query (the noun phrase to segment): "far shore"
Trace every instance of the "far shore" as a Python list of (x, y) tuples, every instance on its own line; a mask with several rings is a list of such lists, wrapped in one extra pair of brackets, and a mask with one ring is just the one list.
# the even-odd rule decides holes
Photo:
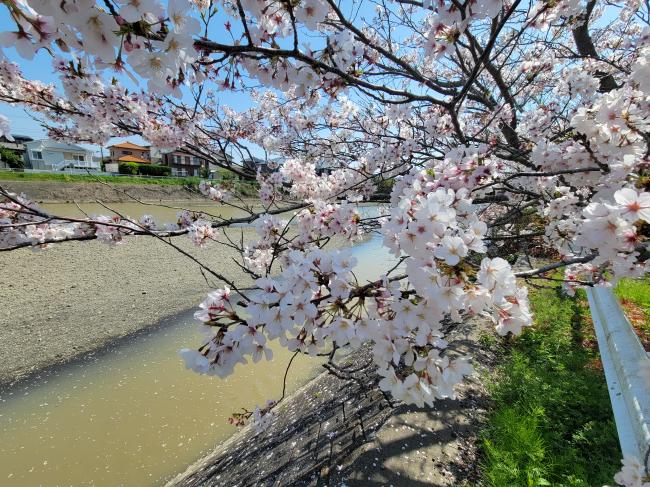
[(103, 184), (99, 182), (33, 181), (29, 180), (25, 181), (13, 180), (6, 181), (0, 179), (0, 186), (7, 190), (18, 194), (23, 193), (32, 201), (39, 203), (87, 203), (99, 200), (105, 203), (133, 202), (137, 199), (144, 202), (177, 201), (210, 202), (196, 191), (191, 191), (184, 185), (156, 184)]

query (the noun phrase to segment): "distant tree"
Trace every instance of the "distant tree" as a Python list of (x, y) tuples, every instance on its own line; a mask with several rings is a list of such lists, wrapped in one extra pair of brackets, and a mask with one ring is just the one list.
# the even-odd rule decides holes
[(24, 168), (24, 161), (21, 156), (14, 151), (10, 149), (4, 148), (0, 148), (0, 160), (4, 161), (11, 167), (20, 169)]

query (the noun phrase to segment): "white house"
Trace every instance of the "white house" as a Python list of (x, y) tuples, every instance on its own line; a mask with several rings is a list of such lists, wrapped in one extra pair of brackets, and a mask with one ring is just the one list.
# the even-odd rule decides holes
[(56, 171), (72, 168), (95, 170), (100, 170), (101, 166), (99, 162), (94, 160), (92, 151), (76, 145), (57, 142), (49, 139), (43, 139), (25, 143), (26, 152), (25, 156), (29, 166), (33, 169), (51, 170)]

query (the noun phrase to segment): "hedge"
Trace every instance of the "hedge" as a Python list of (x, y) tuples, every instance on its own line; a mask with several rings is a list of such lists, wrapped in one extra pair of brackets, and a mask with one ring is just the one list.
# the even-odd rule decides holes
[(5, 148), (0, 148), (0, 160), (6, 162), (10, 167), (19, 169), (24, 168), (24, 162), (21, 156), (9, 149)]
[(121, 174), (135, 175), (138, 174), (138, 168), (139, 164), (131, 162), (126, 162), (122, 163), (118, 163), (118, 172)]
[(138, 169), (140, 174), (144, 175), (157, 176), (167, 176), (171, 175), (171, 168), (167, 166), (158, 165), (150, 164), (140, 164)]
[(132, 162), (125, 162), (123, 163), (119, 163), (118, 170), (120, 174), (137, 175), (135, 174), (155, 176), (171, 176), (171, 168), (166, 166), (150, 164), (140, 164)]

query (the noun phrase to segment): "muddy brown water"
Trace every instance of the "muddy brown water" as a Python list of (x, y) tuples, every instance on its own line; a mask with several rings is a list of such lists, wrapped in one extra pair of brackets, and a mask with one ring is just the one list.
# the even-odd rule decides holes
[[(225, 379), (201, 376), (185, 369), (178, 355), (178, 349), (200, 345), (201, 338), (189, 312), (173, 317), (169, 322), (93, 356), (53, 370), (19, 387), (2, 392), (0, 396), (0, 486), (52, 486), (56, 485), (133, 486), (159, 485), (237, 431), (228, 421), (229, 415), (243, 407), (250, 408), (281, 395), (284, 370), (292, 354), (274, 342), (274, 360), (237, 367), (233, 375)], [(380, 239), (374, 238), (352, 248), (358, 260), (357, 277), (361, 280), (375, 278), (381, 270), (389, 267), (392, 260), (383, 250)], [(293, 363), (288, 379), (288, 391), (294, 390), (321, 371), (319, 360), (299, 356)], [(116, 203), (117, 211), (134, 216), (147, 212), (162, 221), (174, 220), (175, 210)], [(79, 216), (80, 212), (74, 205), (44, 205), (54, 213)], [(106, 213), (105, 209), (95, 205), (82, 205), (83, 210), (90, 213)], [(220, 217), (238, 216), (238, 212), (220, 209)]]

